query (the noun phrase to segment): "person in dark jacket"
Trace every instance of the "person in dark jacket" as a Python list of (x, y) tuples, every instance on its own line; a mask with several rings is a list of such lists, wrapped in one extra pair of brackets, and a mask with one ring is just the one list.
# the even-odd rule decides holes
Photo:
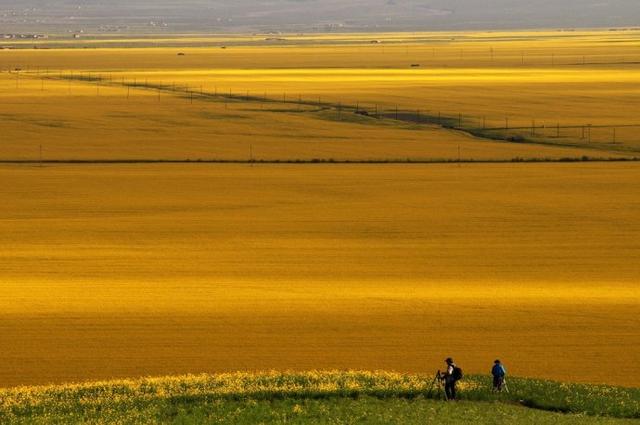
[(503, 389), (505, 384), (506, 369), (500, 360), (495, 360), (491, 371), (493, 378), (493, 390), (500, 393)]
[(446, 398), (451, 401), (456, 400), (457, 394), (456, 385), (459, 378), (456, 375), (456, 369), (458, 369), (452, 358), (447, 358), (445, 362), (447, 366), (446, 370), (441, 374), (441, 378), (444, 383)]

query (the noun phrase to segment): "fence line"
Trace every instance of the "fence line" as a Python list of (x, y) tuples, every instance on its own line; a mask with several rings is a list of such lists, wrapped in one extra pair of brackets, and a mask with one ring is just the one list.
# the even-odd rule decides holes
[[(560, 124), (559, 122), (549, 125), (534, 119), (530, 125), (515, 124), (517, 120), (508, 116), (499, 119), (460, 113), (446, 113), (441, 110), (419, 109), (382, 108), (377, 104), (363, 104), (357, 101), (353, 104), (339, 102), (323, 101), (321, 97), (306, 99), (301, 95), (294, 95), (284, 92), (276, 97), (269, 97), (266, 92), (260, 96), (245, 90), (235, 94), (231, 88), (228, 93), (219, 90), (216, 84), (213, 92), (206, 91), (203, 84), (197, 86), (169, 84), (163, 82), (151, 83), (147, 79), (140, 81), (136, 78), (129, 80), (122, 77), (120, 81), (114, 80), (110, 74), (106, 77), (97, 73), (78, 74), (70, 71), (68, 75), (61, 71), (53, 72), (47, 71), (43, 74), (39, 70), (36, 74), (23, 71), (17, 72), (16, 87), (19, 88), (19, 73), (41, 79), (41, 91), (45, 88), (44, 80), (68, 81), (71, 94), (71, 82), (76, 81), (96, 84), (96, 95), (101, 96), (101, 87), (126, 87), (126, 98), (130, 99), (130, 89), (157, 90), (157, 99), (160, 103), (162, 93), (180, 95), (192, 104), (197, 100), (222, 100), (227, 108), (229, 102), (251, 102), (260, 103), (262, 108), (267, 104), (296, 105), (299, 112), (318, 111), (333, 112), (339, 121), (349, 112), (362, 117), (399, 121), (411, 125), (433, 125), (455, 130), (463, 131), (482, 138), (519, 142), (543, 143), (547, 140), (565, 140), (564, 145), (573, 146), (569, 141), (581, 141), (590, 144), (605, 144), (610, 147), (623, 144), (620, 132), (626, 129), (640, 128), (640, 123), (620, 124)], [(504, 126), (487, 125), (504, 119)], [(608, 130), (606, 135), (602, 136), (602, 130)], [(300, 107), (313, 108), (304, 110)], [(560, 142), (552, 144), (560, 146)]]

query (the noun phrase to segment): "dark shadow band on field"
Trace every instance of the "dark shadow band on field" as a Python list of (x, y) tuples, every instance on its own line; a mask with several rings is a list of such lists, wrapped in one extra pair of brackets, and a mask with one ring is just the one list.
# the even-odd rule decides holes
[(58, 159), (40, 160), (0, 159), (0, 164), (26, 165), (85, 164), (246, 164), (250, 165), (257, 164), (273, 165), (284, 164), (306, 165), (329, 164), (339, 165), (378, 164), (500, 164), (527, 163), (568, 163), (601, 162), (640, 162), (640, 157), (618, 158), (619, 157), (606, 158), (582, 156), (581, 157), (547, 158), (520, 158), (488, 160), (462, 159), (375, 159), (368, 160), (348, 159), (341, 160), (337, 159), (256, 159), (252, 160), (236, 159)]

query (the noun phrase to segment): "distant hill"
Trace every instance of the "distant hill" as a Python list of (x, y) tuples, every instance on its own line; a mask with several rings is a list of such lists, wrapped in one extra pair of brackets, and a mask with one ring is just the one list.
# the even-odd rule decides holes
[(640, 23), (640, 1), (636, 0), (348, 0), (114, 0), (107, 2), (100, 0), (0, 0), (0, 24), (5, 32), (11, 31), (88, 32), (167, 32), (286, 31), (343, 31), (469, 29), (587, 27), (631, 26)]

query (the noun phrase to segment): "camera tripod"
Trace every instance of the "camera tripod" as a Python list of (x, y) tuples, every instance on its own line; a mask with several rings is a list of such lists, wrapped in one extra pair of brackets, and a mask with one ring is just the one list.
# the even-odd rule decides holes
[(431, 398), (432, 395), (435, 387), (437, 390), (438, 398), (442, 397), (444, 400), (448, 400), (446, 392), (444, 388), (444, 381), (440, 370), (438, 370), (435, 375), (433, 380), (432, 380), (430, 388), (427, 395), (427, 398)]

